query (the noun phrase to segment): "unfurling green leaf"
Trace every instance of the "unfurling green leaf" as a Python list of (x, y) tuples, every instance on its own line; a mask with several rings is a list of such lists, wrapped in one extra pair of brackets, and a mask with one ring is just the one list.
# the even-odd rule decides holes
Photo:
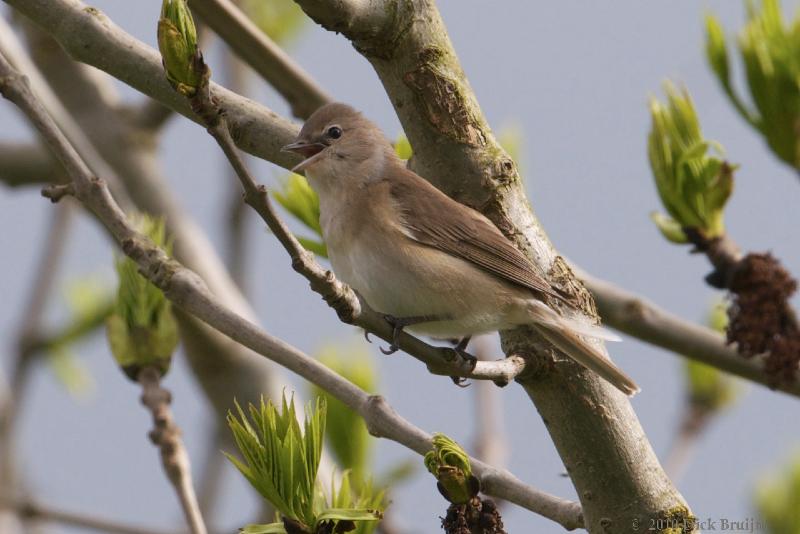
[(763, 478), (756, 487), (754, 498), (755, 504), (759, 514), (766, 524), (765, 532), (769, 534), (798, 534), (800, 530), (800, 453), (796, 453), (789, 463), (781, 468), (781, 474), (777, 474)]
[(685, 230), (689, 229), (701, 233), (707, 240), (724, 234), (723, 211), (726, 203), (732, 192), (734, 167), (718, 157), (723, 151), (717, 143), (705, 139), (702, 135), (699, 123), (691, 98), (685, 90), (679, 91), (671, 84), (666, 84), (667, 103), (663, 104), (655, 99), (651, 99), (650, 106), (652, 125), (648, 138), (648, 153), (651, 168), (662, 203), (670, 216), (655, 216), (654, 220), (665, 237), (674, 242), (686, 242)]
[(433, 449), (424, 456), (424, 463), (429, 472), (438, 479), (440, 492), (452, 503), (457, 504), (465, 503), (477, 494), (479, 489), (478, 481), (472, 474), (468, 455), (455, 441), (443, 434), (438, 433), (433, 436)]
[(653, 211), (650, 215), (651, 219), (655, 224), (665, 238), (671, 242), (678, 244), (685, 244), (689, 242), (687, 237), (680, 224), (673, 219), (659, 212)]
[(194, 96), (198, 88), (206, 77), (210, 76), (210, 71), (203, 61), (197, 45), (197, 34), (193, 18), (185, 0), (163, 0), (161, 14), (157, 29), (157, 41), (167, 79), (176, 91), (187, 97)]
[(753, 0), (747, 0), (747, 22), (738, 38), (738, 51), (745, 68), (747, 84), (754, 110), (745, 105), (732, 87), (727, 47), (723, 29), (717, 20), (709, 14), (706, 19), (706, 51), (709, 62), (725, 93), (742, 117), (762, 134), (771, 150), (782, 160), (795, 168), (800, 170), (800, 131), (797, 126), (800, 122), (800, 22), (800, 15), (789, 24), (784, 23), (779, 0), (762, 0), (759, 10)]
[[(116, 268), (119, 280), (116, 300), (113, 313), (107, 318), (106, 331), (112, 353), (118, 364), (132, 380), (136, 380), (139, 370), (145, 366), (155, 366), (164, 374), (169, 368), (172, 355), (179, 341), (177, 325), (171, 311), (171, 305), (162, 292), (139, 273), (136, 263), (124, 255), (116, 260)], [(166, 235), (163, 219), (154, 219), (143, 215), (137, 222), (140, 231), (165, 252), (171, 255), (171, 244)]]
[(377, 509), (383, 498), (382, 492), (373, 492), (369, 484), (361, 484), (362, 489), (357, 496), (351, 488), (349, 471), (344, 473), (339, 488), (332, 487), (329, 502), (317, 481), (317, 476), (326, 424), (326, 400), (318, 396), (315, 409), (307, 406), (302, 424), (298, 420), (293, 399), (287, 401), (284, 395), (280, 410), (270, 402), (265, 403), (263, 399), (258, 407), (251, 405), (246, 412), (236, 403), (237, 414), (229, 413), (227, 420), (242, 459), (226, 453), (229, 459), (259, 493), (277, 510), (284, 522), (264, 525), (249, 525), (244, 532), (280, 533), (285, 523), (296, 526), (298, 531), (313, 533), (318, 532), (321, 523), (334, 522), (333, 532), (348, 532), (358, 526), (349, 522), (374, 521), (382, 517)]

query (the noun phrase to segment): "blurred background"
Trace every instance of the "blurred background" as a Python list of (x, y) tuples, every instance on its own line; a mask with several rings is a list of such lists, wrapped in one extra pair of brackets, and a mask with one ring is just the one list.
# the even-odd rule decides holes
[[(689, 320), (703, 321), (718, 294), (704, 283), (707, 261), (665, 241), (647, 216), (660, 205), (647, 160), (648, 96), (659, 95), (666, 78), (686, 85), (694, 99), (705, 135), (724, 144), (728, 160), (741, 165), (726, 215), (728, 231), (746, 251), (772, 251), (792, 274), (800, 273), (800, 242), (798, 238), (800, 186), (796, 172), (776, 159), (759, 136), (736, 113), (714, 79), (703, 52), (703, 15), (710, 11), (718, 15), (727, 32), (739, 31), (746, 15), (743, 2), (675, 0), (668, 2), (495, 2), (442, 0), (438, 4), (462, 64), (493, 129), (518, 136), (520, 161), (529, 198), (556, 248), (584, 269), (642, 295)], [(19, 468), (32, 495), (48, 505), (163, 530), (175, 530), (183, 524), (177, 501), (162, 472), (155, 449), (148, 443), (149, 415), (139, 404), (139, 390), (125, 379), (111, 357), (101, 331), (72, 348), (85, 378), (74, 392), (65, 387), (51, 364), (37, 365), (22, 411), (17, 442)], [(307, 352), (369, 353), (377, 369), (378, 389), (401, 414), (428, 432), (445, 432), (471, 450), (476, 442), (475, 387), (457, 388), (447, 378), (429, 375), (419, 362), (401, 353), (385, 357), (357, 331), (345, 325), (291, 268), (285, 252), (252, 213), (247, 213), (247, 295), (266, 330)], [(785, 471), (800, 452), (797, 399), (756, 385), (743, 385), (740, 400), (710, 423), (677, 485), (698, 517), (739, 521), (756, 517), (752, 496), (763, 479)], [(12, 189), (0, 188), (0, 341), (0, 363), (7, 376), (21, 314), (53, 209), (36, 188)], [(171, 119), (159, 149), (172, 188), (221, 253), (225, 252), (231, 179), (217, 147), (203, 129), (182, 118)], [(347, 40), (307, 21), (285, 44), (292, 56), (338, 99), (360, 108), (394, 139), (401, 129), (377, 76)], [(657, 454), (665, 459), (681, 420), (686, 392), (683, 359), (628, 337), (609, 348), (616, 362), (636, 379), (643, 391), (631, 401)], [(538, 414), (520, 387), (511, 384), (499, 394), (508, 468), (525, 482), (565, 498), (577, 498)], [(94, 222), (81, 213), (70, 235), (56, 290), (48, 302), (45, 324), (61, 324), (71, 315), (68, 294), (78, 280), (114, 290), (113, 248)], [(403, 532), (437, 532), (447, 506), (417, 456), (391, 441), (375, 441), (375, 474), (410, 459), (418, 465), (416, 475), (392, 491), (391, 518)], [(185, 437), (197, 479), (208, 453), (211, 412), (180, 353), (164, 383), (174, 394), (173, 408)], [(221, 498), (215, 509), (213, 530), (228, 533), (254, 519), (259, 507), (255, 492), (226, 464)], [(153, 47), (160, 1), (97, 0), (92, 4), (129, 33)], [(509, 504), (502, 512), (508, 532), (561, 532), (560, 526)], [(31, 132), (10, 103), (0, 102), (0, 142), (34, 139)], [(285, 117), (290, 114), (282, 99), (253, 74), (250, 95)], [(214, 38), (203, 48), (219, 82), (227, 56)], [(259, 180), (278, 186), (286, 173), (266, 162), (252, 162)], [(289, 387), (308, 396), (309, 385), (285, 373)], [(126, 99), (141, 100), (138, 93), (116, 82)], [(793, 16), (798, 3), (784, 1), (784, 12)], [(81, 531), (54, 525), (47, 531), (64, 533)]]

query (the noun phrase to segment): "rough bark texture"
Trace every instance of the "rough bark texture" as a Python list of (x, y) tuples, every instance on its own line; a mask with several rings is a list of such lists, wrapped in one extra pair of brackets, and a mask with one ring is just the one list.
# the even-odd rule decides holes
[[(450, 43), (445, 27), (432, 0), (401, 0), (386, 2), (324, 2), (297, 0), (309, 15), (327, 29), (344, 33), (373, 66), (382, 81), (413, 148), (412, 168), (452, 197), (483, 212), (525, 251), (549, 278), (578, 297), (588, 318), (597, 318), (592, 297), (553, 248), (526, 199), (516, 165), (499, 146), (483, 116)], [(525, 355), (535, 361), (540, 372), (528, 373), (518, 379), (535, 404), (547, 426), (581, 500), (586, 526), (590, 532), (630, 532), (635, 521), (648, 525), (651, 518), (670, 518), (675, 525), (690, 514), (688, 506), (662, 469), (627, 399), (599, 378), (564, 358), (554, 357), (551, 348), (525, 328), (502, 334), (505, 352)], [(349, 12), (338, 4), (349, 4)]]

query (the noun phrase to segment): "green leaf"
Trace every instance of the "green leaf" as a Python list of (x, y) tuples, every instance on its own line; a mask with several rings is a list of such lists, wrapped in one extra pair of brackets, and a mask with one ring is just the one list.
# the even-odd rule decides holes
[(270, 524), (251, 524), (244, 527), (238, 531), (242, 534), (288, 534), (283, 523), (272, 523)]
[(322, 511), (317, 517), (318, 521), (329, 520), (371, 521), (375, 521), (381, 519), (383, 516), (381, 512), (377, 510), (358, 509), (330, 508)]
[(790, 22), (784, 22), (779, 0), (764, 0), (758, 3), (747, 0), (747, 21), (738, 38), (738, 52), (743, 65), (751, 100), (755, 110), (749, 110), (733, 90), (727, 58), (728, 54), (723, 30), (716, 19), (709, 15), (706, 19), (706, 52), (711, 66), (730, 101), (748, 123), (760, 132), (775, 155), (783, 161), (795, 168), (800, 168), (800, 132), (797, 127), (800, 122), (800, 30), (800, 14)]
[(723, 214), (725, 205), (732, 192), (734, 167), (718, 157), (723, 151), (718, 144), (703, 137), (692, 101), (686, 90), (679, 91), (671, 83), (664, 86), (667, 97), (666, 105), (652, 98), (650, 104), (652, 125), (648, 138), (648, 155), (657, 190), (669, 217), (656, 215), (652, 218), (666, 238), (677, 243), (686, 242), (684, 229), (693, 229), (708, 238), (718, 237), (724, 233)]
[(680, 224), (679, 224), (673, 219), (659, 212), (653, 211), (650, 215), (651, 219), (665, 238), (671, 242), (678, 244), (685, 244), (689, 242)]
[[(113, 313), (106, 320), (106, 330), (112, 354), (119, 365), (131, 379), (135, 380), (139, 370), (144, 366), (157, 366), (163, 374), (168, 370), (172, 355), (179, 341), (177, 325), (171, 311), (171, 305), (162, 292), (139, 273), (137, 264), (125, 255), (116, 259), (116, 268), (119, 280), (119, 284)], [(142, 215), (135, 221), (141, 232), (166, 253), (171, 255), (171, 241), (167, 238), (163, 219), (155, 219)]]
[(225, 454), (257, 491), (285, 517), (309, 525), (314, 524), (317, 493), (316, 488), (316, 477), (320, 459), (325, 422), (325, 399), (318, 399), (314, 410), (309, 405), (306, 409), (302, 427), (299, 423), (293, 400), (288, 401), (284, 395), (280, 412), (269, 400), (266, 404), (262, 398), (259, 406), (250, 405), (247, 413), (236, 403), (237, 416), (230, 412), (227, 419), (242, 458), (242, 461), (229, 454)]
[(94, 389), (95, 384), (91, 374), (86, 366), (65, 346), (60, 346), (48, 352), (47, 361), (59, 382), (64, 386), (69, 393), (75, 397), (85, 398), (91, 394)]
[(300, 35), (301, 31), (305, 28), (308, 18), (297, 4), (291, 0), (244, 0), (240, 3), (242, 9), (264, 33), (277, 43), (285, 45)]
[[(697, 413), (708, 414), (718, 412), (733, 405), (740, 396), (741, 391), (740, 382), (733, 376), (708, 365), (686, 358), (685, 363), (686, 384), (689, 403)], [(712, 307), (706, 322), (713, 329), (723, 333), (727, 327), (728, 320), (726, 303), (720, 301)]]
[[(356, 479), (363, 478), (371, 461), (373, 438), (370, 436), (362, 417), (325, 391), (317, 387), (312, 387), (312, 394), (326, 399), (328, 410), (328, 422), (325, 436), (335, 459), (340, 466), (354, 472)], [(377, 375), (373, 359), (360, 345), (343, 351), (330, 347), (323, 350), (318, 356), (319, 361), (362, 389), (368, 392), (377, 391)]]
[(424, 455), (424, 464), (431, 474), (436, 477), (449, 501), (455, 504), (465, 503), (476, 493), (473, 480), (469, 458), (466, 452), (453, 440), (444, 434), (438, 433), (433, 436), (433, 449)]
[(298, 240), (303, 247), (308, 250), (321, 257), (328, 258), (328, 253), (327, 248), (324, 242), (319, 241), (311, 239), (301, 237), (297, 237)]
[(413, 156), (413, 151), (410, 143), (408, 139), (405, 135), (401, 133), (397, 138), (394, 145), (395, 150), (399, 158), (403, 160), (408, 160)]
[(767, 524), (766, 532), (770, 534), (797, 534), (800, 523), (800, 453), (795, 453), (788, 463), (782, 467), (778, 473), (762, 477), (756, 487), (754, 498), (755, 504), (759, 514)]

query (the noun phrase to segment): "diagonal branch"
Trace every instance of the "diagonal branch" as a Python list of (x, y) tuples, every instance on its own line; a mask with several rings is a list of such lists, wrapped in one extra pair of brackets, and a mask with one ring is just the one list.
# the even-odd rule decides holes
[[(133, 228), (113, 199), (104, 182), (93, 175), (30, 91), (24, 78), (0, 56), (0, 93), (21, 108), (72, 178), (75, 195), (95, 216), (122, 247), (123, 251), (137, 263), (141, 273), (162, 290), (171, 302), (244, 345), (282, 365), (329, 392), (364, 418), (372, 435), (395, 440), (422, 455), (431, 448), (431, 436), (398, 415), (381, 396), (370, 395), (317, 361), (284, 342), (267, 334), (254, 324), (220, 304), (197, 275), (169, 257)], [(473, 470), (480, 479), (487, 493), (520, 505), (555, 521), (570, 529), (579, 527), (583, 522), (579, 505), (539, 491), (523, 483), (507, 472), (471, 459)]]
[(231, 47), (238, 56), (257, 72), (260, 76), (274, 87), (289, 103), (293, 115), (300, 118), (306, 118), (318, 108), (332, 100), (330, 96), (314, 81), (312, 77), (290, 58), (286, 52), (262, 31), (230, 0), (190, 0), (189, 4), (193, 11)]
[[(252, 320), (256, 314), (231, 279), (210, 241), (173, 195), (157, 159), (156, 146), (148, 132), (139, 130), (117, 114), (113, 89), (92, 74), (95, 70), (70, 60), (56, 42), (29, 23), (25, 28), (35, 59), (66, 106), (75, 111), (75, 118), (100, 153), (118, 170), (120, 179), (139, 210), (165, 218), (168, 231), (175, 239), (175, 253), (177, 258), (200, 275), (217, 297), (228, 306)], [(278, 370), (245, 348), (236, 344), (192, 317), (179, 313), (175, 315), (179, 323), (187, 357), (194, 374), (218, 415), (217, 420), (222, 422), (230, 406), (230, 386), (235, 383), (240, 397), (255, 401), (263, 394), (274, 396), (280, 390), (281, 380)], [(32, 89), (38, 94), (49, 89), (45, 81), (37, 81), (38, 76), (31, 76)], [(30, 74), (35, 67), (31, 66), (24, 71)], [(92, 105), (85, 105), (87, 97)], [(49, 102), (44, 102), (49, 112)]]
[[(587, 273), (580, 272), (581, 277), (595, 297), (600, 314), (606, 324), (639, 339), (656, 345), (727, 372), (766, 386), (772, 385), (763, 367), (763, 356), (745, 360), (736, 350), (725, 343), (724, 336), (708, 328), (689, 322), (662, 309), (640, 296), (593, 277)], [(796, 396), (800, 396), (800, 378), (791, 384), (780, 384), (777, 389)]]

